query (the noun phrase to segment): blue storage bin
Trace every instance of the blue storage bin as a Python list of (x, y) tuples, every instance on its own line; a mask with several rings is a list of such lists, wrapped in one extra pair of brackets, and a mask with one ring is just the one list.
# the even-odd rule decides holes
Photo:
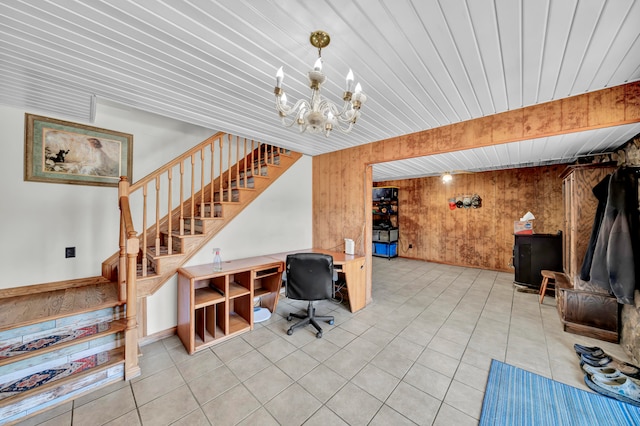
[(384, 256), (393, 257), (397, 255), (397, 243), (396, 242), (392, 243), (373, 243), (373, 254), (381, 255)]

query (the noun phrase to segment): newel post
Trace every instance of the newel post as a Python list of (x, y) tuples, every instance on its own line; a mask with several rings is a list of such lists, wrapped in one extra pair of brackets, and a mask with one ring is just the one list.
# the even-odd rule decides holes
[(126, 295), (126, 279), (127, 279), (125, 271), (127, 270), (126, 257), (126, 238), (125, 213), (123, 210), (122, 201), (123, 197), (128, 199), (129, 193), (129, 185), (130, 185), (126, 176), (121, 176), (118, 186), (118, 200), (120, 211), (120, 225), (119, 248), (118, 280), (119, 301), (125, 301)]
[(126, 270), (127, 280), (127, 293), (126, 313), (127, 325), (125, 333), (125, 381), (140, 375), (140, 368), (138, 364), (138, 341), (137, 318), (137, 296), (136, 273), (136, 261), (139, 249), (139, 240), (136, 235), (130, 236), (127, 240), (127, 266)]
[(121, 211), (120, 232), (120, 252), (118, 278), (121, 292), (120, 298), (126, 297), (126, 318), (125, 343), (125, 364), (124, 369), (125, 381), (140, 375), (140, 369), (138, 362), (137, 304), (136, 261), (139, 250), (139, 240), (133, 226), (129, 204), (129, 183), (126, 177), (121, 177), (119, 184), (119, 203)]

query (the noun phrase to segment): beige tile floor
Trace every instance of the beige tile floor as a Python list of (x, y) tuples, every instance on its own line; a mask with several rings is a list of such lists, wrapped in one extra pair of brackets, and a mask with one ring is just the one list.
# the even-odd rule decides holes
[(120, 382), (28, 420), (22, 424), (71, 425), (359, 425), (476, 425), (479, 419), (490, 362), (493, 358), (586, 390), (578, 361), (572, 347), (574, 342), (600, 346), (613, 355), (627, 359), (620, 346), (563, 332), (556, 311), (553, 297), (547, 297), (540, 306), (537, 294), (517, 292), (512, 284), (513, 274), (450, 266), (397, 258), (391, 260), (373, 258), (373, 303), (354, 315), (342, 305), (327, 301), (317, 305), (319, 314), (330, 313), (335, 316), (335, 325), (324, 325), (324, 338), (316, 339), (312, 328), (299, 329), (290, 337), (286, 333), (289, 324), (284, 317), (306, 307), (304, 303), (281, 298), (276, 314), (247, 333), (190, 356), (176, 336), (142, 347), (142, 376), (128, 382)]

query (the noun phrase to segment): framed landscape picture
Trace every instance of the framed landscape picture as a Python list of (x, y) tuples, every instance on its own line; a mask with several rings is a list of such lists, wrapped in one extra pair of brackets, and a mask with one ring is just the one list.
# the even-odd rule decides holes
[(132, 177), (132, 155), (133, 135), (30, 114), (25, 114), (25, 180), (29, 181), (104, 186), (117, 186), (121, 176), (127, 176), (130, 182)]

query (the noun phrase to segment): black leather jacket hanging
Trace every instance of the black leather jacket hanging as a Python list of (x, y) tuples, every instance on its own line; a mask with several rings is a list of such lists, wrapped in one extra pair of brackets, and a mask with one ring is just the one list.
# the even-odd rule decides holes
[(593, 187), (592, 191), (598, 202), (592, 230), (580, 273), (580, 279), (584, 281), (590, 281), (590, 274), (593, 258), (595, 248), (607, 204), (608, 192), (608, 188), (611, 175), (608, 174), (597, 184)]
[(615, 295), (619, 303), (628, 304), (633, 304), (638, 260), (637, 252), (639, 248), (638, 217), (638, 180), (634, 169), (621, 167), (613, 173), (610, 180), (606, 208), (594, 251), (590, 274), (592, 282), (608, 290)]

